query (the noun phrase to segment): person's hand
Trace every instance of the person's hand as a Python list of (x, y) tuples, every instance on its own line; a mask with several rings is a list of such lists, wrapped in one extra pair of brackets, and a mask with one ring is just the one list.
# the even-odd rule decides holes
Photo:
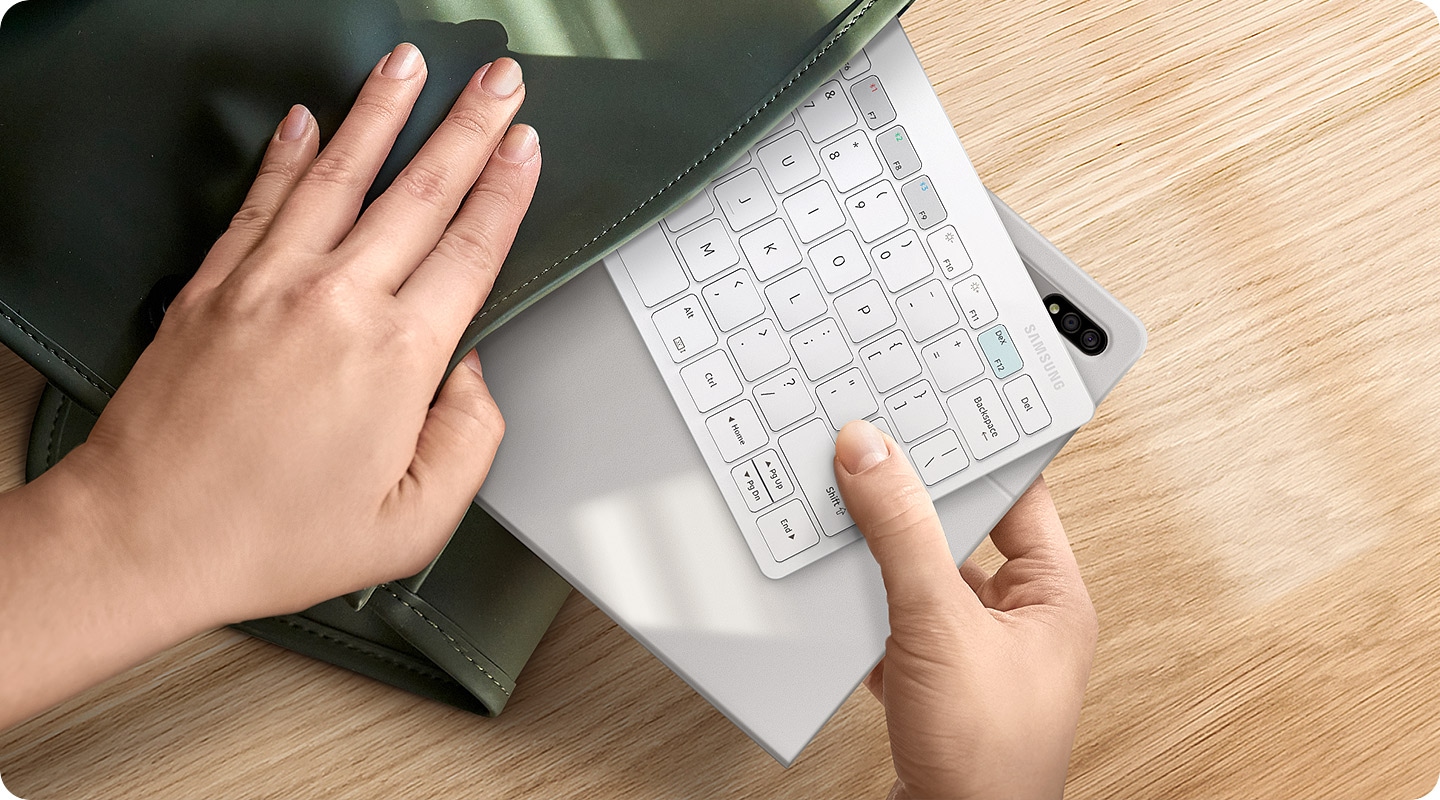
[(278, 128), (244, 207), (169, 310), (157, 334), (102, 415), (88, 441), (60, 464), (63, 478), (82, 488), (99, 526), (129, 556), (168, 566), (174, 597), (204, 606), (212, 624), (295, 610), (351, 590), (417, 572), (442, 549), (486, 476), (504, 427), (473, 353), (440, 386), (453, 348), (487, 295), (532, 196), (541, 166), (536, 132), (510, 123), (525, 98), (520, 66), (507, 58), (485, 67), (468, 83), (447, 119), (393, 185), (361, 214), (362, 202), (426, 81), (424, 58), (414, 46), (402, 45), (375, 66), (349, 116), (318, 156), (319, 129), (304, 107), (296, 107)]
[(865, 682), (885, 708), (897, 780), (892, 798), (1059, 798), (1063, 793), (1066, 771), (1097, 636), (1096, 616), (1043, 478), (1035, 482), (991, 533), (991, 539), (1008, 561), (991, 577), (969, 560), (957, 570), (932, 502), (899, 447), (867, 422), (851, 422), (839, 433), (835, 469), (841, 493), (880, 567), (889, 602), (890, 633), (884, 658)]

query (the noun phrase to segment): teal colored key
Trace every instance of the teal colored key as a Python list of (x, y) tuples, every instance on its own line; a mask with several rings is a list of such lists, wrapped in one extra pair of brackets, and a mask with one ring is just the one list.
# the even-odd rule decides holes
[(998, 325), (979, 335), (978, 339), (982, 349), (996, 377), (1003, 379), (1019, 371), (1023, 366), (1023, 362), (1004, 325)]

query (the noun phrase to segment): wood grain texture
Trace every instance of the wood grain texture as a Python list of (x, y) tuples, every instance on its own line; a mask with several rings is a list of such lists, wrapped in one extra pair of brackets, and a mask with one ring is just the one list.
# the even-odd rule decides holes
[[(1180, 0), (972, 3), (920, 0), (906, 24), (984, 181), (1140, 315), (1151, 331), (1148, 354), (1047, 472), (1101, 617), (1101, 639), (1070, 771), (1070, 798), (1422, 797), (1440, 774), (1440, 369), (1440, 27), (1433, 13), (1410, 0)], [(25, 798), (216, 797), (882, 797), (892, 778), (881, 711), (863, 691), (852, 698), (791, 770), (784, 771), (585, 600), (574, 596), (537, 652), (502, 718), (483, 721), (226, 631), (204, 635), (0, 737), (0, 774)], [(38, 380), (9, 354), (0, 354), (0, 487), (16, 486)]]

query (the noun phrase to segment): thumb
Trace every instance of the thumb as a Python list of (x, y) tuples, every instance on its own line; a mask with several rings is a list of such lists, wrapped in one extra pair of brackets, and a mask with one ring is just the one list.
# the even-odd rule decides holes
[(974, 596), (964, 588), (938, 517), (925, 488), (898, 445), (867, 421), (850, 421), (837, 437), (835, 471), (839, 489), (849, 512), (862, 533), (880, 567), (891, 609), (932, 607), (955, 596)]

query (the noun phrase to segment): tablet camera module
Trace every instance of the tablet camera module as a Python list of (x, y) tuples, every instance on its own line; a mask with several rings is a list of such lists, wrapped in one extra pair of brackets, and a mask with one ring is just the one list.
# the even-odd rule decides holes
[(1047, 310), (1060, 333), (1084, 354), (1094, 356), (1104, 352), (1108, 344), (1108, 337), (1105, 331), (1064, 296), (1059, 294), (1052, 294), (1043, 300)]

